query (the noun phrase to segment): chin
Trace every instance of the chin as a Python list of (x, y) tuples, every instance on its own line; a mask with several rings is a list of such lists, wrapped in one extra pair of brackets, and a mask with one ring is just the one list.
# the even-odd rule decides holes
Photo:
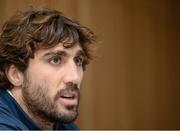
[(67, 113), (63, 115), (59, 118), (59, 121), (63, 123), (67, 123), (66, 124), (74, 122), (77, 118), (78, 116), (78, 112), (71, 112)]
[(67, 123), (66, 124), (74, 122), (77, 118), (78, 116), (78, 111), (76, 107), (74, 106), (67, 106), (69, 107), (65, 107), (63, 108), (61, 107), (58, 112), (57, 114), (58, 114), (56, 117), (56, 121), (59, 121), (63, 123)]

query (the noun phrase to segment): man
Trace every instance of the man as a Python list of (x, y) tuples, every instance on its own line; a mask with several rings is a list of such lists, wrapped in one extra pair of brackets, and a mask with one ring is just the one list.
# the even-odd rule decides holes
[(80, 93), (80, 85), (82, 80), (85, 67), (91, 58), (90, 45), (94, 42), (95, 38), (93, 32), (89, 29), (66, 17), (59, 11), (47, 9), (36, 9), (32, 8), (24, 12), (19, 12), (8, 20), (4, 25), (1, 32), (0, 37), (0, 90), (1, 88), (0, 97), (0, 131), (5, 129), (12, 130), (61, 130), (70, 129), (68, 130), (78, 129), (76, 125), (72, 122), (77, 118)]

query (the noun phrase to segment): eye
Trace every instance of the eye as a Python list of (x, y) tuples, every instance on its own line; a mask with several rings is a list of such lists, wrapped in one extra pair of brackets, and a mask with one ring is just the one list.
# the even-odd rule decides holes
[(57, 57), (52, 57), (49, 61), (50, 64), (57, 65), (61, 63), (61, 57), (59, 57), (55, 56)]
[(77, 66), (82, 66), (84, 62), (84, 57), (83, 56), (79, 56), (74, 59), (76, 60), (74, 60)]

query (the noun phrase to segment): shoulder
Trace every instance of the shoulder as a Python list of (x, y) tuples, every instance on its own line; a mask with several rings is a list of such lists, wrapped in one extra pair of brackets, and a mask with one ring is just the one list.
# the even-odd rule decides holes
[(79, 130), (79, 129), (74, 123), (68, 124), (64, 124), (57, 122), (56, 122), (54, 126), (53, 130)]
[(71, 124), (64, 124), (64, 128), (67, 130), (79, 130), (79, 128), (77, 127), (78, 126), (73, 123)]
[(17, 126), (10, 125), (7, 123), (0, 123), (0, 130), (19, 130), (19, 128), (15, 127)]
[(25, 128), (26, 129), (26, 127), (24, 127), (24, 126), (13, 114), (10, 110), (9, 108), (6, 104), (1, 101), (1, 98), (0, 100), (0, 130), (17, 130)]

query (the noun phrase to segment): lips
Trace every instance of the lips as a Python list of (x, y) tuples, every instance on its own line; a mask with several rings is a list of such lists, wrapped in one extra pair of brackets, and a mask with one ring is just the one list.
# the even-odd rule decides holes
[(69, 94), (65, 94), (60, 96), (61, 98), (68, 99), (72, 99), (76, 98), (76, 95), (71, 93)]
[(78, 103), (78, 93), (74, 92), (67, 92), (62, 94), (61, 94), (59, 98), (60, 101), (65, 105), (77, 105)]

